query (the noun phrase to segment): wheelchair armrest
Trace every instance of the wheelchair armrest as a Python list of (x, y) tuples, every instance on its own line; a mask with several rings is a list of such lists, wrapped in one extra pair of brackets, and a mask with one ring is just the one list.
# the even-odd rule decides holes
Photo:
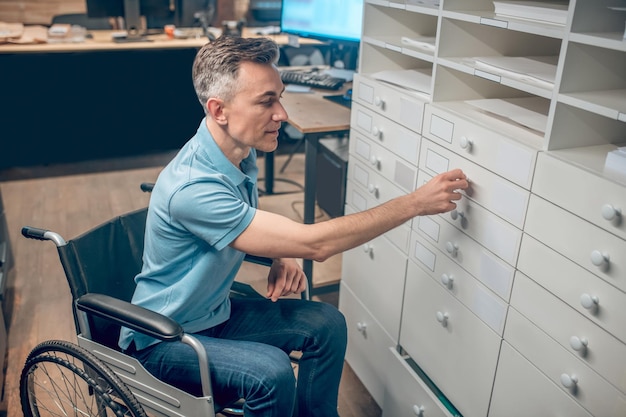
[(102, 318), (110, 320), (121, 326), (127, 327), (162, 341), (176, 341), (181, 340), (184, 334), (183, 328), (175, 321), (165, 316), (155, 312), (122, 300), (102, 294), (92, 293), (88, 293), (77, 299), (76, 304), (78, 309)]
[(269, 267), (271, 267), (273, 260), (270, 258), (259, 256), (254, 255), (246, 254), (244, 260), (251, 263)]

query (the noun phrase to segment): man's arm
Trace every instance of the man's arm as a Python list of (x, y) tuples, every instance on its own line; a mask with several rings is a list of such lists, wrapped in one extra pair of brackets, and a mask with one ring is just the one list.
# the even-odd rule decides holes
[(254, 218), (246, 230), (230, 245), (243, 252), (275, 258), (300, 258), (324, 261), (329, 257), (367, 242), (417, 216), (435, 214), (450, 211), (457, 207), (454, 201), (461, 199), (462, 195), (457, 191), (468, 188), (468, 181), (462, 171), (457, 169), (438, 175), (413, 192), (386, 202), (372, 209), (314, 224), (304, 224), (293, 221), (283, 216), (258, 209)]

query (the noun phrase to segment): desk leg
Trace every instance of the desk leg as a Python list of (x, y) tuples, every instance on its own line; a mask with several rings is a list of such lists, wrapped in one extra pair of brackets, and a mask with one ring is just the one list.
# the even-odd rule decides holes
[[(315, 220), (316, 182), (316, 172), (317, 156), (319, 140), (319, 135), (315, 134), (308, 134), (304, 136), (305, 144), (305, 176), (304, 199), (304, 224), (313, 224)], [(303, 259), (303, 270), (307, 278), (307, 290), (302, 294), (302, 298), (311, 299), (313, 287), (313, 261), (309, 259)]]
[(273, 195), (274, 178), (275, 152), (266, 152), (264, 157), (265, 159), (264, 164), (265, 162), (265, 195)]

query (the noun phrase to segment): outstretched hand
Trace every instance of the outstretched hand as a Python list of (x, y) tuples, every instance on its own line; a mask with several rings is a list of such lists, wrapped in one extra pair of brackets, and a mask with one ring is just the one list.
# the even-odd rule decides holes
[(456, 201), (461, 200), (462, 194), (458, 191), (467, 189), (469, 186), (469, 181), (461, 169), (455, 169), (436, 176), (416, 190), (413, 194), (416, 198), (421, 215), (429, 215), (447, 212), (456, 208)]
[(275, 259), (272, 265), (268, 276), (267, 297), (275, 302), (282, 296), (301, 293), (306, 289), (307, 281), (306, 276), (298, 263), (293, 259), (282, 258), (280, 259)]

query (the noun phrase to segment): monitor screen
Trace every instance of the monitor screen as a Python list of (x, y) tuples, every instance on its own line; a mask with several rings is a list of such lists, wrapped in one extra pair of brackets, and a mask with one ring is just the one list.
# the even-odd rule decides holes
[(281, 31), (288, 34), (292, 34), (304, 37), (309, 37), (321, 40), (358, 43), (360, 41), (361, 33), (363, 6), (363, 0), (283, 0), (281, 12)]

